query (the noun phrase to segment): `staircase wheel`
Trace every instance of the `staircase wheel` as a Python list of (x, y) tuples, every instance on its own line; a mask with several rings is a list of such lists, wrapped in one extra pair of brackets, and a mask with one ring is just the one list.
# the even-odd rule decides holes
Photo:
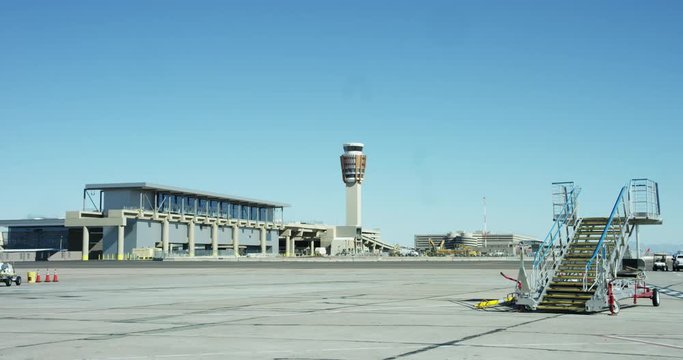
[(654, 288), (656, 289), (653, 289), (652, 300), (652, 305), (656, 307), (660, 305), (660, 295), (658, 289)]
[(619, 313), (620, 309), (620, 307), (617, 301), (615, 299), (612, 304), (609, 307), (609, 308), (611, 315), (616, 315)]

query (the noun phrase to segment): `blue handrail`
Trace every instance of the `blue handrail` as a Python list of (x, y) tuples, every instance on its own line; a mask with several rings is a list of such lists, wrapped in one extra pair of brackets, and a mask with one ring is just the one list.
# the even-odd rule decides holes
[(597, 256), (602, 248), (602, 246), (609, 230), (612, 222), (620, 204), (623, 202), (623, 198), (627, 188), (625, 185), (621, 190), (617, 199), (614, 205), (606, 226), (596, 247), (592, 256), (586, 265), (586, 273), (591, 267), (594, 260)]
[(568, 194), (567, 201), (564, 206), (561, 213), (551, 227), (534, 259), (532, 267), (534, 269), (538, 268), (540, 262), (544, 260), (546, 251), (550, 248), (551, 243), (553, 243), (557, 235), (561, 230), (562, 226), (566, 223), (571, 211), (573, 213), (575, 206), (576, 199), (580, 192), (580, 188), (573, 188)]

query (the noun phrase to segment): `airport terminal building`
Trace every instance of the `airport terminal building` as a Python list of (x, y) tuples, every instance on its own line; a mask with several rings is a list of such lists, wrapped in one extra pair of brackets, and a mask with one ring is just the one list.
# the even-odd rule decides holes
[(64, 219), (38, 219), (0, 220), (0, 226), (9, 229), (0, 239), (0, 260), (7, 258), (8, 253), (35, 250), (35, 259), (42, 259), (41, 251), (47, 252), (52, 260), (54, 253), (77, 252), (82, 260), (96, 259), (153, 258), (211, 256), (273, 255), (282, 253), (286, 256), (303, 255), (346, 255), (387, 253), (394, 250), (395, 246), (382, 242), (380, 230), (361, 227), (361, 184), (365, 173), (366, 159), (362, 143), (347, 143), (340, 158), (343, 180), (346, 188), (347, 224), (340, 226), (296, 222), (287, 224), (283, 223), (283, 211), (287, 204), (142, 182), (122, 183), (88, 184), (83, 191), (83, 205), (80, 211), (67, 211)]
[[(279, 247), (279, 234), (283, 227), (283, 210), (286, 204), (141, 182), (133, 183), (87, 184), (83, 191), (83, 209), (78, 211), (68, 211), (64, 219), (37, 219), (0, 221), (0, 225), (8, 228), (4, 241), (5, 249), (36, 248), (56, 248), (74, 251), (89, 249), (81, 254), (83, 260), (99, 258), (123, 259), (127, 254), (148, 252), (150, 257), (177, 256), (209, 256), (261, 254), (277, 254)], [(151, 254), (154, 250), (163, 254)]]
[(154, 258), (248, 256), (337, 255), (378, 253), (388, 251), (394, 247), (380, 241), (380, 231), (355, 227), (302, 223), (298, 222), (285, 224), (283, 219), (284, 209), (288, 204), (142, 182), (126, 183), (86, 184), (82, 194), (82, 210), (67, 211), (64, 218), (38, 219), (0, 220), (0, 227), (6, 227), (8, 232), (0, 233), (0, 261), (100, 259), (109, 260), (122, 260), (132, 258)]

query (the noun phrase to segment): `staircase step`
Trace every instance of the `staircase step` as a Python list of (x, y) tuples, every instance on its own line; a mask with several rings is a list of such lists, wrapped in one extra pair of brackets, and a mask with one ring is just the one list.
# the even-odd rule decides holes
[(544, 300), (539, 304), (544, 305), (580, 305), (584, 306), (587, 299), (569, 298), (556, 298), (550, 297), (552, 298), (544, 298)]
[(566, 265), (557, 269), (556, 274), (565, 273), (585, 273), (585, 265), (570, 266)]
[(578, 280), (583, 281), (583, 278), (584, 274), (582, 273), (572, 272), (568, 272), (568, 273), (560, 275), (556, 275), (553, 279), (553, 281), (560, 282), (568, 282), (565, 280)]
[(536, 310), (543, 311), (547, 311), (551, 312), (555, 311), (562, 312), (572, 312), (576, 313), (581, 312), (585, 312), (585, 305), (583, 306), (575, 306), (555, 305), (538, 305)]
[(560, 282), (560, 283), (553, 282), (549, 285), (548, 292), (577, 292), (588, 293), (590, 292), (583, 291), (583, 284), (579, 283), (564, 283)]
[(577, 288), (568, 288), (564, 289), (555, 287), (553, 288), (549, 288), (546, 293), (546, 297), (549, 294), (572, 294), (589, 295), (593, 295), (592, 293), (583, 291), (581, 287)]
[(560, 265), (556, 271), (556, 273), (567, 272), (585, 272), (585, 263), (564, 263)]
[(569, 261), (569, 260), (561, 263), (558, 269), (568, 269), (585, 268), (587, 261), (577, 261), (579, 260), (573, 261)]
[(583, 292), (583, 281), (563, 281), (558, 279), (557, 281), (553, 280), (554, 286), (548, 289), (549, 292), (574, 292), (574, 290), (579, 290)]
[(582, 219), (582, 224), (597, 222), (601, 222), (606, 224), (608, 220), (608, 218), (604, 217), (585, 217), (583, 218)]
[(569, 259), (564, 259), (567, 261), (563, 261), (560, 265), (560, 268), (567, 267), (573, 268), (580, 267), (585, 267), (589, 258), (585, 258), (587, 259), (577, 259), (573, 260)]
[(583, 289), (583, 278), (581, 279), (576, 278), (578, 279), (553, 279), (553, 281), (556, 285), (559, 284), (564, 284), (571, 285), (575, 284), (582, 285), (579, 287)]
[[(577, 279), (579, 278), (573, 279), (566, 279), (558, 278), (551, 281), (557, 285), (561, 284), (572, 285), (577, 285), (577, 288), (582, 289), (583, 287), (583, 279)], [(587, 283), (591, 283), (590, 278)], [(554, 288), (557, 289), (557, 288), (558, 287)]]
[[(554, 276), (579, 276), (582, 278), (583, 278), (585, 271), (584, 269), (578, 269), (574, 270), (557, 271)], [(591, 275), (590, 272), (589, 275)]]
[(587, 294), (589, 293), (584, 294), (580, 293), (549, 293), (545, 295), (544, 300), (549, 298), (552, 299), (558, 298), (559, 299), (577, 299), (588, 300), (594, 295), (592, 294)]
[[(604, 231), (604, 229), (600, 230), (579, 230), (578, 233), (580, 235), (602, 235)], [(607, 233), (608, 235), (612, 233), (616, 233), (615, 234), (619, 232), (618, 230), (609, 230)]]

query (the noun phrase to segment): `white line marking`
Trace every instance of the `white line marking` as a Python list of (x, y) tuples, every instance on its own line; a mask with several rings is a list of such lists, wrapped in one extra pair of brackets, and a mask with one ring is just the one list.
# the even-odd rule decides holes
[(624, 337), (620, 336), (610, 335), (604, 335), (605, 337), (615, 339), (624, 340), (653, 345), (671, 348), (678, 349), (683, 349), (683, 347), (675, 345), (660, 343), (638, 339)]

